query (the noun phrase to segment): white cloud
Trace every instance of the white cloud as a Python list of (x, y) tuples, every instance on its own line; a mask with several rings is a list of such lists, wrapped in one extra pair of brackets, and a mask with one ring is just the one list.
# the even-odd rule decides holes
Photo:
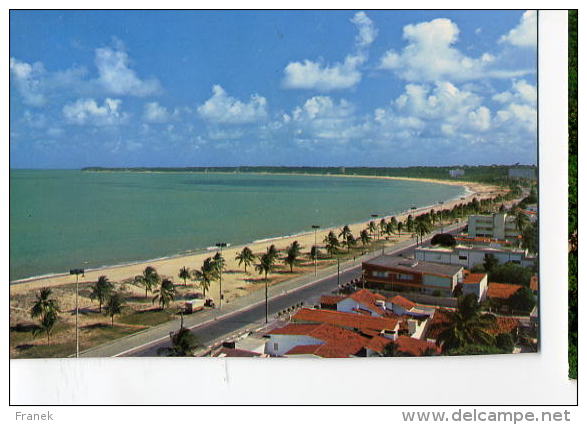
[(499, 93), (493, 96), (493, 100), (502, 103), (518, 102), (532, 104), (530, 105), (535, 105), (537, 100), (537, 93), (536, 86), (532, 85), (528, 83), (523, 79), (521, 80), (514, 80), (512, 84), (512, 90)]
[(351, 21), (357, 28), (359, 32), (355, 40), (357, 47), (361, 48), (369, 46), (375, 39), (378, 33), (378, 31), (375, 27), (372, 20), (363, 12), (357, 12), (351, 20)]
[(120, 95), (145, 96), (155, 94), (161, 90), (158, 80), (153, 78), (149, 79), (140, 79), (136, 74), (136, 72), (129, 67), (130, 60), (128, 55), (120, 45), (116, 49), (108, 47), (98, 48), (95, 52), (95, 63), (98, 69), (99, 75), (98, 81), (100, 85), (110, 93)]
[(78, 99), (77, 101), (65, 105), (62, 110), (64, 116), (69, 123), (80, 125), (88, 124), (98, 126), (108, 126), (117, 125), (125, 122), (128, 117), (126, 113), (121, 112), (120, 108), (121, 100), (117, 99), (106, 98), (101, 107), (94, 99)]
[(508, 43), (518, 47), (535, 47), (537, 42), (537, 15), (535, 10), (529, 10), (524, 13), (521, 18), (519, 24), (505, 35), (502, 36), (499, 41), (503, 43)]
[(358, 30), (355, 40), (355, 52), (347, 55), (343, 62), (336, 62), (332, 64), (325, 64), (320, 61), (307, 60), (291, 62), (285, 67), (284, 72), (283, 87), (293, 89), (313, 89), (326, 92), (334, 90), (347, 89), (353, 87), (359, 83), (362, 77), (360, 68), (367, 60), (366, 48), (370, 46), (375, 39), (378, 32), (370, 18), (363, 12), (357, 12), (351, 20)]
[(408, 81), (464, 81), (484, 77), (505, 78), (524, 74), (528, 71), (510, 71), (495, 69), (497, 61), (493, 55), (486, 53), (477, 58), (468, 57), (453, 46), (458, 41), (459, 27), (449, 19), (439, 18), (428, 22), (406, 25), (403, 30), (403, 38), (409, 43), (400, 53), (390, 49), (380, 59), (379, 68), (394, 71), (399, 77)]
[(171, 115), (168, 110), (157, 102), (149, 102), (144, 105), (144, 109), (143, 116), (144, 120), (153, 123), (164, 123), (168, 121)]
[(24, 103), (28, 105), (38, 107), (43, 106), (46, 102), (46, 98), (43, 92), (42, 83), (41, 79), (45, 73), (42, 63), (38, 62), (31, 64), (23, 62), (11, 57), (10, 60), (10, 74), (12, 78), (11, 80), (15, 82), (17, 88), (22, 97)]
[(197, 108), (198, 114), (204, 119), (215, 123), (234, 124), (239, 124), (255, 122), (265, 119), (267, 115), (267, 102), (265, 98), (256, 94), (251, 96), (249, 102), (243, 102), (228, 95), (220, 85), (214, 85), (212, 89), (213, 96)]

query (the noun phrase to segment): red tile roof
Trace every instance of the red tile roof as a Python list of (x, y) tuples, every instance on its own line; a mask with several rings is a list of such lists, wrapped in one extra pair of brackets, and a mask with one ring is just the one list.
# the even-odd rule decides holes
[(531, 279), (530, 282), (530, 289), (533, 291), (538, 291), (539, 286), (538, 275), (534, 274)]
[(491, 282), (488, 286), (487, 297), (497, 299), (508, 299), (520, 289), (522, 288), (522, 286), (513, 284), (497, 283)]
[(478, 284), (488, 275), (485, 273), (474, 273), (466, 272), (464, 275), (463, 284)]
[(436, 354), (440, 353), (440, 348), (436, 344), (414, 338), (407, 336), (398, 336), (396, 340), (397, 350), (414, 356), (422, 356), (428, 349), (433, 350)]
[(377, 301), (385, 301), (386, 297), (379, 294), (374, 293), (366, 289), (362, 289), (350, 295), (349, 298), (350, 298), (357, 302), (381, 315), (385, 314), (385, 309), (378, 305), (377, 306)]
[(444, 326), (450, 323), (449, 312), (443, 309), (437, 309), (429, 323), (427, 328), (425, 332), (425, 339), (436, 339), (440, 333), (444, 330)]
[(306, 335), (325, 342), (322, 344), (318, 344), (297, 346), (288, 351), (286, 354), (313, 354), (321, 357), (338, 358), (351, 356), (356, 354), (367, 345), (369, 339), (361, 336), (354, 332), (349, 330), (327, 324), (302, 325), (296, 324), (290, 324), (282, 328), (270, 331), (269, 334), (280, 335)]
[(391, 303), (396, 304), (402, 307), (407, 310), (410, 310), (416, 306), (416, 304), (404, 297), (399, 295), (396, 295), (390, 299)]
[(303, 308), (293, 315), (292, 320), (298, 322), (306, 322), (325, 323), (346, 328), (355, 329), (370, 329), (379, 331), (384, 330), (393, 330), (397, 324), (397, 319), (382, 317), (365, 316), (361, 314), (315, 309)]
[(376, 352), (381, 353), (383, 350), (388, 344), (393, 342), (394, 341), (390, 339), (379, 335), (372, 337), (371, 339), (367, 345), (367, 349), (368, 348)]
[(490, 334), (497, 335), (503, 333), (510, 333), (516, 329), (520, 326), (520, 322), (518, 319), (511, 317), (507, 317), (497, 316), (495, 325), (488, 330)]
[(323, 294), (320, 298), (320, 304), (333, 305), (335, 305), (346, 298), (345, 296), (324, 295)]

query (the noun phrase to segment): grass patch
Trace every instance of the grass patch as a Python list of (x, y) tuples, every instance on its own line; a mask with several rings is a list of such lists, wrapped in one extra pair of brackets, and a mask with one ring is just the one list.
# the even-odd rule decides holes
[(121, 323), (133, 325), (154, 326), (164, 323), (171, 320), (175, 317), (175, 314), (165, 310), (152, 309), (146, 310), (136, 311), (132, 313), (122, 316), (114, 321)]

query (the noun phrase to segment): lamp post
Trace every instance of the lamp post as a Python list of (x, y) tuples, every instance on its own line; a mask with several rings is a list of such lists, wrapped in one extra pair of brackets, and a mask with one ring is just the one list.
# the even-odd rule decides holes
[[(220, 268), (219, 271), (219, 309), (221, 309), (222, 305), (222, 300), (223, 296), (222, 289), (222, 268)], [(222, 256), (222, 248), (227, 246), (227, 242), (219, 242), (215, 244), (215, 245), (220, 248), (219, 253), (220, 251), (220, 256)]]
[(76, 336), (76, 358), (79, 358), (79, 328), (78, 324), (79, 308), (78, 298), (79, 290), (79, 275), (84, 275), (84, 269), (70, 269), (70, 275), (76, 275), (76, 295), (75, 299), (76, 309), (76, 318), (75, 322)]
[(317, 250), (318, 252), (317, 245), (317, 229), (321, 228), (320, 227), (319, 225), (312, 225), (312, 229), (314, 229), (315, 242), (314, 245), (314, 262), (315, 276), (317, 276)]

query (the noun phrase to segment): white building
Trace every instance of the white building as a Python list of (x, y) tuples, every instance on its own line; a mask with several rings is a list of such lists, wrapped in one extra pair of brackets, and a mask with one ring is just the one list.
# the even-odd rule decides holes
[(505, 213), (496, 213), (492, 215), (471, 215), (468, 219), (468, 235), (471, 237), (484, 237), (502, 240), (515, 239), (519, 237), (519, 233), (516, 227), (514, 216), (509, 216)]
[(484, 273), (466, 273), (463, 281), (462, 288), (462, 294), (465, 296), (469, 294), (474, 294), (477, 298), (480, 303), (485, 300), (487, 295), (488, 283), (488, 274)]
[(453, 170), (449, 170), (449, 175), (454, 178), (464, 176), (465, 172), (463, 169), (451, 169)]
[(483, 264), (487, 256), (491, 254), (495, 257), (499, 264), (510, 262), (527, 267), (533, 266), (536, 261), (536, 257), (529, 254), (527, 250), (516, 248), (481, 246), (468, 246), (458, 245), (452, 248), (448, 247), (419, 247), (415, 249), (415, 258), (420, 261), (435, 262), (439, 263), (461, 265), (469, 269), (479, 264)]

